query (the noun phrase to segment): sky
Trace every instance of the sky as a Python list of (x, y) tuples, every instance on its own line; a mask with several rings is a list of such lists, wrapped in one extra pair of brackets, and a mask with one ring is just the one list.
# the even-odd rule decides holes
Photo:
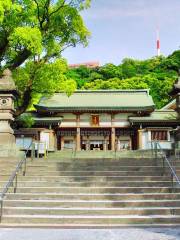
[(63, 56), (67, 59), (69, 64), (93, 61), (99, 61), (101, 65), (108, 63), (120, 64), (123, 58), (145, 59), (150, 58), (156, 55), (156, 30), (159, 28), (161, 48), (161, 53), (166, 56), (170, 54), (174, 51), (180, 48), (180, 0), (92, 0), (91, 8), (86, 10), (81, 13), (85, 23), (91, 33), (88, 47), (78, 46), (74, 48), (70, 48), (64, 51)]

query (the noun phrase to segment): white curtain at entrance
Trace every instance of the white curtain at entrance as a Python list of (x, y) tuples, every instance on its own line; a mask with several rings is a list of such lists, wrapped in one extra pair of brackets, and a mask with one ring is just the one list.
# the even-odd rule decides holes
[(48, 132), (41, 132), (40, 135), (40, 141), (45, 143), (46, 145), (46, 149), (48, 150), (49, 149), (50, 137)]

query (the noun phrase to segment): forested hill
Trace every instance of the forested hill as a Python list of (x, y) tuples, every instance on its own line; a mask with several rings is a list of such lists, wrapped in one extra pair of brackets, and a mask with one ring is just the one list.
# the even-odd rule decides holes
[(77, 83), (78, 89), (94, 89), (92, 90), (101, 89), (145, 89), (149, 88), (152, 96), (156, 104), (157, 108), (160, 108), (170, 101), (170, 97), (168, 94), (177, 78), (180, 67), (180, 51), (178, 50), (171, 55), (167, 57), (162, 56), (149, 59), (141, 61), (128, 58), (125, 58), (120, 65), (115, 65), (111, 63), (106, 64), (103, 66), (94, 69), (90, 69), (86, 67), (82, 66), (78, 68), (74, 69), (69, 69), (67, 73), (67, 77), (74, 79)]

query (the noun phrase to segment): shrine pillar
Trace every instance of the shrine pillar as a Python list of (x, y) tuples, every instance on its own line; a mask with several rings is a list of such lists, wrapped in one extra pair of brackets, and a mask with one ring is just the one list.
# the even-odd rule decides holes
[(81, 151), (81, 135), (80, 131), (81, 133), (80, 128), (80, 114), (77, 114), (76, 117), (76, 124), (77, 128), (76, 137), (76, 151)]
[(138, 132), (138, 149), (143, 149), (143, 134), (144, 130), (143, 129), (139, 129)]

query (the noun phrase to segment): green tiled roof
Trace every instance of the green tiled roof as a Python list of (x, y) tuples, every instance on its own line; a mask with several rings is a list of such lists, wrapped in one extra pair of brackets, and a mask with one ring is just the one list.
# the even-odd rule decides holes
[(169, 122), (178, 122), (177, 116), (178, 117), (177, 113), (173, 110), (157, 110), (153, 112), (149, 115), (151, 116), (139, 117), (130, 117), (129, 120), (131, 122), (147, 122), (145, 123), (152, 122), (164, 122), (162, 123)]
[(33, 118), (35, 122), (36, 123), (40, 123), (44, 122), (45, 123), (57, 123), (61, 122), (63, 118), (61, 117), (33, 117)]
[(23, 120), (23, 118), (27, 116), (27, 117), (31, 117), (34, 121), (34, 122), (33, 126), (35, 123), (35, 125), (48, 124), (53, 124), (57, 125), (57, 124), (61, 123), (61, 122), (63, 118), (64, 117), (56, 117), (52, 116), (48, 117), (44, 116), (38, 116), (38, 114), (34, 112), (25, 112), (27, 113), (23, 113), (20, 117), (16, 119), (16, 122), (20, 122), (20, 124)]
[(56, 93), (50, 97), (43, 97), (38, 104), (34, 106), (39, 110), (66, 111), (73, 110), (102, 110), (121, 110), (150, 111), (154, 111), (154, 103), (150, 95), (148, 90), (100, 90), (96, 91), (77, 91), (69, 97), (64, 93)]

